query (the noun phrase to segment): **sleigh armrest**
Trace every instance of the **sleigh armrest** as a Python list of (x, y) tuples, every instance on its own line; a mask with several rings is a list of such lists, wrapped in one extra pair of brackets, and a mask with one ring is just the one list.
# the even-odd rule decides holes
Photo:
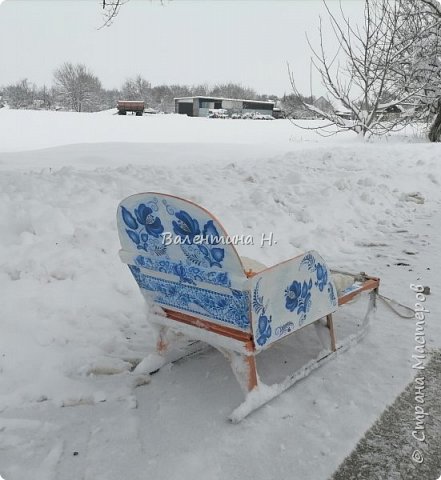
[(251, 297), (251, 321), (256, 350), (263, 349), (287, 335), (335, 311), (338, 305), (336, 289), (327, 266), (322, 257), (315, 251), (311, 251), (304, 254), (264, 270), (254, 275), (248, 280)]
[(380, 280), (378, 277), (373, 277), (369, 276), (362, 272), (362, 273), (354, 277), (353, 283), (348, 287), (341, 292), (338, 293), (338, 305), (340, 306), (345, 304), (352, 300), (356, 296), (365, 291), (371, 291), (379, 288)]

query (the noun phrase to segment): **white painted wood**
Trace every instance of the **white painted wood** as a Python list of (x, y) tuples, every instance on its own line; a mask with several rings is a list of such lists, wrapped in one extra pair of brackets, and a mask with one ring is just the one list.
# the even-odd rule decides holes
[(337, 301), (336, 290), (329, 271), (323, 258), (314, 250), (302, 255), (264, 270), (248, 280), (252, 301), (252, 328), (257, 351), (266, 348), (271, 344), (305, 326), (337, 310)]

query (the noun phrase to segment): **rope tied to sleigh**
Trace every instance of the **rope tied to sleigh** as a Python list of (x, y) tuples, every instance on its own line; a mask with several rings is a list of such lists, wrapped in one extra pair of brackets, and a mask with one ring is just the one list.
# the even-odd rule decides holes
[[(395, 300), (390, 298), (383, 295), (378, 292), (376, 292), (377, 297), (382, 300), (387, 307), (397, 315), (401, 318), (410, 319), (415, 317), (415, 310)], [(397, 307), (409, 313), (404, 314), (400, 312)]]

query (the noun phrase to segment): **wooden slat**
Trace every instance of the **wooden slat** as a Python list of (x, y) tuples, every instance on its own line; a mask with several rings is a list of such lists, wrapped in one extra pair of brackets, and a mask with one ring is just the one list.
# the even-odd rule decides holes
[(252, 333), (238, 330), (226, 326), (220, 325), (186, 314), (168, 309), (164, 308), (163, 309), (168, 317), (179, 322), (189, 324), (196, 327), (205, 329), (211, 332), (241, 341), (245, 343), (252, 342)]
[(338, 298), (338, 302), (339, 306), (344, 304), (348, 302), (363, 291), (370, 291), (378, 288), (380, 283), (380, 279), (375, 277), (369, 277), (359, 288), (348, 293)]

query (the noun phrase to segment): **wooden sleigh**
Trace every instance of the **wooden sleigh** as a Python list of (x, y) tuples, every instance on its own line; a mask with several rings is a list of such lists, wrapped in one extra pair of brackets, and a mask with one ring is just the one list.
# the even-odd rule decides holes
[[(337, 344), (333, 321), (333, 312), (363, 291), (371, 291), (371, 305), (380, 279), (364, 275), (351, 281), (351, 285), (342, 292), (337, 291), (333, 277), (324, 260), (317, 252), (311, 251), (261, 271), (247, 269), (223, 227), (216, 218), (203, 208), (190, 201), (175, 196), (158, 193), (141, 193), (126, 198), (119, 204), (117, 214), (118, 230), (121, 243), (120, 259), (128, 265), (144, 296), (162, 308), (165, 315), (152, 315), (150, 320), (158, 335), (156, 352), (142, 361), (142, 369), (150, 373), (188, 353), (182, 351), (177, 355), (173, 345), (177, 334), (182, 334), (189, 339), (205, 342), (219, 350), (229, 361), (235, 375), (247, 399), (229, 416), (232, 421), (237, 422), (285, 390), (346, 347)], [(329, 350), (286, 378), (279, 384), (269, 387), (260, 381), (255, 356), (304, 327), (325, 318), (330, 337)]]

